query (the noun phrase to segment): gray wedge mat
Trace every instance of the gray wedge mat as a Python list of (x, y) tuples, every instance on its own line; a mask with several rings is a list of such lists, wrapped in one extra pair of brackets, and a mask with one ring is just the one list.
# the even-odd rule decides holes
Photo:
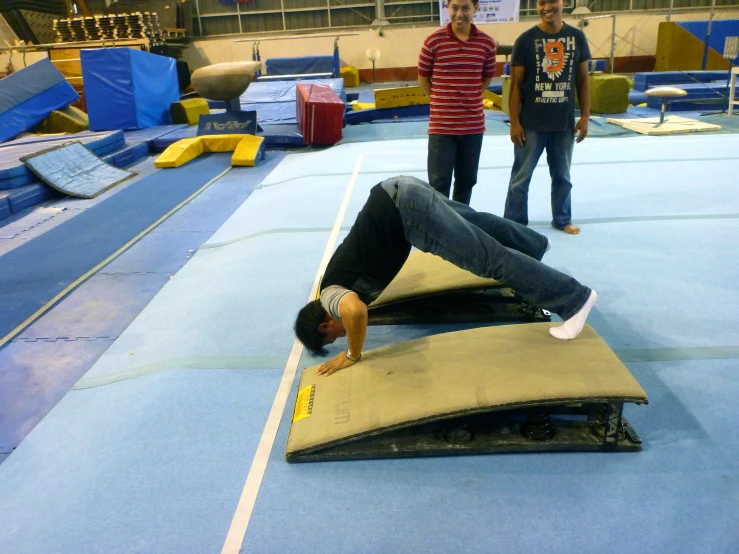
[(360, 363), (326, 377), (316, 376), (317, 365), (302, 372), (286, 450), (288, 458), (385, 432), (463, 415), (538, 406), (561, 405), (576, 402), (620, 402), (647, 403), (646, 393), (628, 370), (593, 329), (587, 325), (575, 341), (558, 341), (549, 335), (550, 322), (485, 328), (437, 335), (364, 352)]
[(93, 198), (122, 182), (136, 175), (137, 173), (117, 168), (108, 164), (91, 152), (88, 148), (78, 141), (73, 141), (68, 143), (21, 158), (24, 164), (47, 185), (67, 195), (83, 198)]

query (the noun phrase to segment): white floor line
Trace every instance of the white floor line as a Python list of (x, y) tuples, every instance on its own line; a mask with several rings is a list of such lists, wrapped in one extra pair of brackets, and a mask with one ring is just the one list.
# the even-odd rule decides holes
[[(297, 370), (303, 347), (299, 341), (295, 340), (277, 392), (251, 466), (222, 550), (222, 554), (237, 554), (241, 551), (242, 545), (276, 436), (281, 418), (284, 412)], [(359, 153), (357, 160), (328, 241), (313, 285), (307, 301), (316, 299), (319, 283), (334, 249), (360, 170), (365, 154)]]

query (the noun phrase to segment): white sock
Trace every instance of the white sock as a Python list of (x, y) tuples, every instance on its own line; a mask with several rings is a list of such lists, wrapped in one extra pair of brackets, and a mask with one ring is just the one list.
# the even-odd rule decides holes
[(583, 328), (589, 313), (597, 301), (597, 296), (596, 291), (592, 290), (589, 297), (581, 309), (559, 327), (554, 327), (549, 329), (550, 334), (557, 339), (566, 340), (570, 340), (574, 339), (579, 335)]
[(547, 245), (546, 250), (545, 248), (545, 253), (549, 251), (552, 247), (553, 246), (551, 240), (547, 237), (548, 244)]

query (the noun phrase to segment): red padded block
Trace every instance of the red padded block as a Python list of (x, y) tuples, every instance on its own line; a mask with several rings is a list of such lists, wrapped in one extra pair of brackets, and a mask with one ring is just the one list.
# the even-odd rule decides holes
[(329, 86), (325, 85), (297, 84), (297, 121), (304, 138), (304, 143), (308, 145), (332, 145), (341, 140), (345, 109), (345, 104)]

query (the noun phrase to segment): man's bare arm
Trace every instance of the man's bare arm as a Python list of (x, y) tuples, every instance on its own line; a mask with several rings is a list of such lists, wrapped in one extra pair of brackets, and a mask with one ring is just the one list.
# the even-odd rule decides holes
[[(321, 365), (317, 371), (317, 375), (329, 375), (337, 371), (351, 366), (359, 361), (366, 336), (368, 321), (368, 314), (367, 305), (354, 293), (344, 295), (339, 304), (339, 314), (347, 333), (348, 351), (342, 351), (331, 360)], [(350, 360), (349, 355), (356, 360)]]
[(431, 96), (431, 78), (427, 77), (418, 76), (418, 81), (424, 93), (430, 98)]

